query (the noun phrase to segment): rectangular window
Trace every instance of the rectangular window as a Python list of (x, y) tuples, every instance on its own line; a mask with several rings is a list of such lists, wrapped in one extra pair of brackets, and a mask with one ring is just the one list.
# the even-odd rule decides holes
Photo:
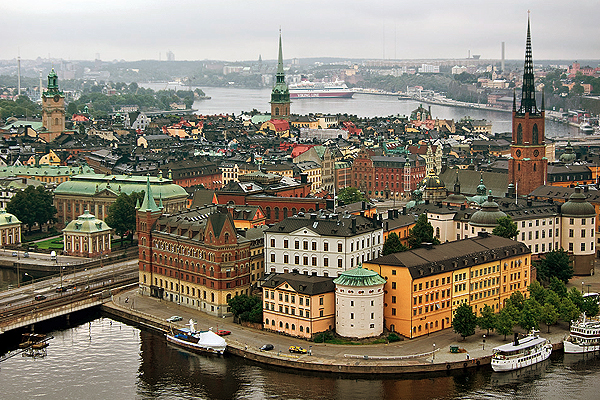
[(299, 265), (299, 257), (297, 254), (295, 257), (295, 264), (298, 265)]
[(310, 299), (308, 298), (306, 298), (306, 306), (309, 306), (310, 304)]
[(284, 248), (288, 248), (289, 244), (288, 240), (286, 238), (284, 241)]
[(275, 254), (271, 254), (271, 258), (270, 256), (271, 259), (271, 262), (275, 262)]
[(396, 314), (396, 308), (392, 308), (392, 315), (395, 316)]
[(342, 244), (340, 243), (338, 243), (338, 252), (342, 252)]
[(308, 243), (309, 242), (305, 241), (303, 243), (303, 248), (304, 250), (308, 250)]
[(324, 251), (328, 251), (328, 242), (325, 242), (323, 243)]
[(285, 254), (287, 255), (284, 255), (284, 263), (287, 264), (289, 263), (289, 255)]
[(295, 249), (299, 249), (299, 241), (296, 240), (295, 243)]
[(582, 242), (581, 245), (581, 251), (585, 251), (586, 248), (585, 243)]
[(392, 303), (396, 303), (396, 296), (392, 296)]
[(317, 244), (316, 242), (312, 242), (312, 250), (315, 251), (317, 250)]
[(392, 282), (392, 289), (396, 289), (396, 282)]
[(342, 259), (338, 259), (338, 268), (342, 268)]
[(270, 241), (271, 245), (271, 247), (275, 247), (275, 239), (272, 238)]
[(323, 262), (325, 267), (328, 267), (328, 259), (326, 256), (323, 260)]

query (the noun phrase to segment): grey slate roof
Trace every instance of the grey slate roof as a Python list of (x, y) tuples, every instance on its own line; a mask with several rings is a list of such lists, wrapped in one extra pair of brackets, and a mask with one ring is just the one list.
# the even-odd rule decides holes
[(383, 256), (368, 262), (368, 264), (388, 265), (408, 268), (413, 279), (464, 268), (493, 260), (500, 260), (520, 254), (529, 254), (530, 250), (525, 244), (509, 239), (492, 235), (480, 234), (480, 236), (417, 249)]
[(333, 281), (334, 277), (326, 277), (300, 274), (296, 273), (275, 273), (267, 276), (261, 287), (273, 289), (284, 283), (289, 284), (298, 294), (314, 295), (333, 292), (335, 288)]
[[(302, 228), (307, 229), (322, 236), (350, 237), (374, 231), (381, 228), (380, 222), (361, 216), (354, 216), (343, 214), (336, 214), (324, 212), (308, 214), (300, 213), (291, 217), (289, 217), (269, 228), (266, 232), (279, 233), (290, 233)], [(352, 220), (356, 220), (356, 231), (352, 232)]]
[[(483, 171), (483, 180), (487, 190), (491, 190), (494, 197), (504, 196), (507, 191), (508, 185), (508, 173), (503, 173), (491, 172)], [(458, 171), (461, 193), (469, 195), (475, 195), (477, 192), (477, 187), (480, 183), (482, 172), (473, 170), (462, 169)], [(439, 176), (447, 188), (452, 188), (456, 180), (456, 169), (448, 169), (441, 174)]]

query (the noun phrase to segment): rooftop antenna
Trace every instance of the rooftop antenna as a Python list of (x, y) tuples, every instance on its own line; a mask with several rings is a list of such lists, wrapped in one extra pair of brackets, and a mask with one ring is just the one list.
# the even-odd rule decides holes
[(21, 94), (21, 62), (20, 55), (19, 55), (17, 60), (18, 64), (18, 89), (17, 93), (20, 98)]

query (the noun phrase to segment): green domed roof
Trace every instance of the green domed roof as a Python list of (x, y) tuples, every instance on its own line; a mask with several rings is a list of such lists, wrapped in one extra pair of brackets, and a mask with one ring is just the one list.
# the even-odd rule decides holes
[(492, 200), (493, 198), (490, 193), (487, 201), (482, 204), (482, 208), (478, 211), (473, 214), (470, 221), (470, 225), (476, 226), (487, 227), (493, 227), (497, 225), (497, 221), (499, 218), (506, 217), (506, 214), (500, 210), (498, 204)]
[(441, 189), (445, 189), (445, 186), (441, 179), (435, 173), (433, 169), (432, 168), (424, 179), (423, 178), (422, 185), (426, 187), (425, 188), (430, 190)]
[(586, 217), (592, 217), (596, 215), (595, 211), (594, 206), (587, 202), (586, 197), (581, 191), (581, 187), (576, 187), (574, 193), (569, 196), (569, 200), (561, 206), (561, 216)]
[(0, 209), (0, 226), (7, 225), (18, 224), (22, 223), (21, 222), (15, 215), (8, 213), (3, 209)]
[(342, 272), (340, 274), (337, 278), (332, 281), (337, 285), (360, 287), (382, 285), (387, 281), (374, 271), (362, 268), (360, 265), (359, 267)]
[(565, 149), (565, 153), (562, 154), (559, 159), (561, 162), (570, 163), (576, 160), (576, 155), (572, 146), (569, 139), (569, 141)]
[(87, 210), (85, 210), (84, 214), (80, 215), (77, 219), (70, 222), (63, 230), (63, 232), (68, 232), (73, 233), (77, 232), (88, 233), (92, 233), (106, 231), (110, 231), (111, 229), (105, 222), (97, 218)]

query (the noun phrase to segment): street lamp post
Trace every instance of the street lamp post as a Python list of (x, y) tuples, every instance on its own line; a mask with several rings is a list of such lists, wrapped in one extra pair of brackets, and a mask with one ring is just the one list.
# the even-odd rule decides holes
[(581, 285), (581, 292), (583, 295), (584, 288), (583, 290), (584, 286), (584, 282), (582, 280)]
[(432, 364), (434, 362), (435, 358), (435, 352), (436, 346), (434, 342), (433, 344), (432, 360)]
[(482, 350), (485, 350), (485, 340), (486, 336), (484, 333), (483, 337)]
[(23, 274), (31, 278), (31, 287), (33, 293), (34, 290), (34, 277), (30, 275), (27, 273)]

